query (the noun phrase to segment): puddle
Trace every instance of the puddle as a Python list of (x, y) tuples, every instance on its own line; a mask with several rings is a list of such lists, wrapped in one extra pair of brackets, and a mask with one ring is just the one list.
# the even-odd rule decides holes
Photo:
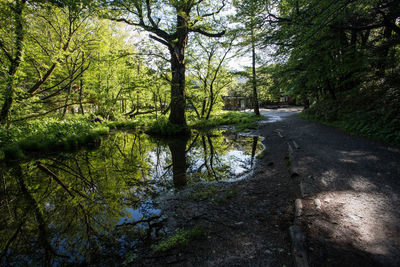
[(75, 153), (65, 153), (39, 160), (42, 168), (38, 168), (38, 161), (27, 162), (1, 168), (2, 185), (0, 191), (0, 266), (56, 266), (73, 265), (120, 266), (125, 259), (127, 252), (132, 253), (162, 237), (165, 233), (164, 224), (166, 220), (158, 203), (160, 194), (177, 191), (191, 184), (213, 181), (236, 181), (252, 171), (256, 155), (264, 149), (258, 136), (246, 136), (223, 130), (203, 134), (194, 134), (190, 138), (170, 139), (156, 139), (143, 134), (124, 132), (116, 132), (103, 139), (100, 148), (93, 150), (82, 150)]
[(298, 113), (303, 109), (299, 107), (294, 107), (296, 108), (290, 108), (270, 109), (261, 109), (260, 111), (261, 115), (265, 116), (266, 120), (259, 121), (259, 124), (264, 124), (277, 122), (282, 121), (288, 116)]
[(267, 115), (267, 120), (263, 120), (259, 121), (259, 124), (263, 124), (272, 123), (280, 121), (284, 120), (283, 119), (281, 116), (275, 115)]

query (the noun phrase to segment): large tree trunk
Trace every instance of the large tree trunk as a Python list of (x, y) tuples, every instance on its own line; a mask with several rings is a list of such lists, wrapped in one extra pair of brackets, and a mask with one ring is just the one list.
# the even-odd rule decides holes
[(171, 56), (171, 71), (172, 75), (171, 84), (171, 109), (169, 119), (171, 123), (183, 126), (186, 126), (185, 109), (186, 104), (185, 95), (185, 49), (187, 44), (189, 31), (188, 30), (187, 18), (177, 15), (177, 30), (176, 34), (177, 38), (177, 42), (170, 45), (169, 49)]
[(185, 110), (185, 65), (183, 59), (184, 56), (182, 54), (180, 55), (174, 51), (171, 54), (171, 70), (172, 74), (171, 87), (171, 106), (170, 104), (171, 109), (169, 119), (171, 123), (180, 125), (184, 126), (186, 125)]

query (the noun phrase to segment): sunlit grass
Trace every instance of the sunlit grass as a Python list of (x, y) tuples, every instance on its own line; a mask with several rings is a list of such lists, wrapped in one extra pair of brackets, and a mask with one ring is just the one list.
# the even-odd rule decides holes
[(51, 118), (26, 122), (23, 124), (14, 126), (9, 129), (0, 128), (0, 159), (10, 160), (24, 158), (27, 154), (35, 152), (49, 152), (70, 150), (78, 148), (83, 145), (94, 143), (100, 141), (100, 136), (108, 133), (110, 128), (99, 123), (93, 123), (87, 118), (78, 117), (64, 120), (59, 120)]
[(234, 125), (237, 131), (247, 131), (256, 127), (256, 122), (263, 118), (252, 113), (225, 111), (214, 114), (208, 119), (198, 119), (190, 112), (187, 114), (188, 126), (184, 127), (170, 123), (167, 115), (146, 114), (132, 119), (113, 121), (108, 121), (93, 115), (69, 115), (66, 119), (62, 120), (51, 118), (47, 118), (29, 121), (18, 125), (13, 125), (10, 129), (0, 128), (0, 159), (11, 160), (23, 158), (28, 154), (40, 152), (68, 151), (82, 146), (100, 141), (100, 136), (108, 133), (110, 129), (130, 129), (141, 130), (153, 135), (170, 136), (190, 133), (190, 129), (209, 129), (224, 125)]
[(253, 113), (242, 112), (228, 111), (222, 111), (212, 116), (207, 120), (203, 119), (190, 121), (189, 124), (190, 127), (196, 129), (205, 129), (212, 128), (223, 125), (234, 125), (237, 131), (247, 131), (251, 129), (255, 129), (257, 125), (257, 121), (261, 120), (264, 117), (258, 116)]

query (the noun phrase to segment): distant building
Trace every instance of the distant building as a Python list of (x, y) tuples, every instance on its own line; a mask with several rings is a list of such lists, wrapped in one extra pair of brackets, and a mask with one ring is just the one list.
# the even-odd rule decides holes
[(224, 104), (224, 105), (223, 109), (228, 110), (241, 110), (245, 109), (252, 108), (252, 103), (251, 98), (242, 96), (222, 96), (222, 97)]

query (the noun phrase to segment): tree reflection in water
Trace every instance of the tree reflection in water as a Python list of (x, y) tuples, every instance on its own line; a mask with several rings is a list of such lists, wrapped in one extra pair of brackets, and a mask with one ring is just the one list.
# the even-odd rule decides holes
[(186, 152), (186, 148), (189, 138), (188, 136), (183, 136), (178, 139), (172, 139), (168, 141), (168, 146), (170, 150), (171, 154), (172, 161), (173, 175), (173, 183), (176, 188), (181, 188), (187, 185), (187, 171)]
[(161, 141), (142, 134), (118, 132), (104, 139), (100, 147), (94, 150), (83, 150), (69, 154), (61, 154), (28, 162), (20, 162), (10, 166), (0, 166), (2, 185), (0, 191), (0, 266), (56, 266), (70, 264), (87, 264), (109, 266), (120, 265), (124, 260), (127, 251), (135, 251), (141, 246), (150, 244), (162, 236), (164, 219), (157, 203), (157, 198), (162, 192), (177, 187), (181, 188), (194, 182), (235, 178), (249, 172), (255, 155), (263, 149), (258, 138), (244, 137), (221, 131), (204, 134), (196, 134), (186, 139)]

